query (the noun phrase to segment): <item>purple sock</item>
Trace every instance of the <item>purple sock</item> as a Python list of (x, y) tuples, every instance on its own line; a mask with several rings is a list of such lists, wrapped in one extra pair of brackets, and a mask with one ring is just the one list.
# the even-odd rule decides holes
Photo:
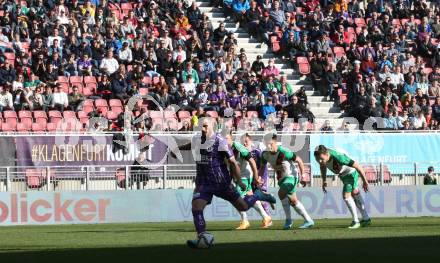
[(192, 210), (194, 224), (197, 232), (199, 234), (203, 232), (205, 232), (206, 226), (204, 217), (203, 212), (203, 210)]
[(270, 215), (270, 206), (268, 202), (262, 202), (262, 205), (264, 209), (266, 212), (267, 213)]
[(248, 209), (250, 209), (254, 205), (257, 200), (258, 202), (258, 199), (253, 195), (247, 195), (243, 198), (244, 200), (247, 204), (248, 205)]

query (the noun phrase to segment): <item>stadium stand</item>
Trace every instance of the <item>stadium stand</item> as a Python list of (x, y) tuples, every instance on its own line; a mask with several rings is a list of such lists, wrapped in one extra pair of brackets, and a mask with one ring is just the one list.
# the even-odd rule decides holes
[[(101, 130), (120, 130), (120, 117), (132, 95), (150, 95), (158, 104), (143, 99), (129, 109), (134, 117), (141, 114), (146, 121), (155, 125), (142, 125), (143, 129), (153, 128), (173, 131), (192, 128), (196, 108), (202, 107), (204, 113), (236, 129), (240, 121), (252, 123), (249, 129), (263, 130), (273, 126), (280, 130), (331, 130), (322, 126), (328, 119), (332, 130), (346, 130), (346, 123), (339, 116), (354, 116), (361, 122), (371, 117), (383, 117), (383, 130), (439, 129), (440, 111), (440, 90), (438, 79), (440, 75), (438, 42), (440, 29), (440, 18), (437, 4), (425, 1), (368, 1), (346, 0), (324, 1), (313, 0), (255, 1), (244, 0), (222, 1), (98, 1), (94, 0), (20, 1), (5, 0), (0, 2), (0, 109), (2, 113), (1, 130), (5, 132), (51, 132), (57, 130), (57, 123), (64, 119), (78, 119), (81, 124), (79, 131), (90, 129), (89, 120), (94, 117), (107, 117), (109, 124)], [(180, 109), (176, 116), (154, 116), (156, 110), (168, 108), (172, 104), (178, 105)], [(282, 118), (285, 111), (297, 124), (283, 126)], [(224, 112), (231, 107), (236, 113), (233, 120), (226, 119)], [(132, 122), (134, 130), (138, 130), (141, 124)], [(277, 125), (269, 125), (261, 119), (268, 119)], [(308, 123), (298, 124), (300, 117), (306, 119)], [(260, 119), (255, 120), (255, 111)]]

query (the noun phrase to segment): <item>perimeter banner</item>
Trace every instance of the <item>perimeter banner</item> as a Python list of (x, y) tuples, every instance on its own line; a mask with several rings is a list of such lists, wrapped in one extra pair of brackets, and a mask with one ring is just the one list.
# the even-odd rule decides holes
[(361, 163), (371, 163), (375, 164), (384, 163), (388, 166), (392, 173), (414, 173), (413, 163), (419, 163), (419, 171), (426, 172), (428, 166), (433, 164), (438, 163), (440, 154), (440, 135), (435, 133), (407, 133), (403, 134), (389, 133), (352, 133), (348, 134), (314, 134), (310, 135), (310, 158), (314, 174), (319, 174), (319, 165), (314, 159), (313, 152), (316, 146), (322, 144), (329, 148), (345, 153), (353, 159)]
[[(36, 192), (18, 193), (4, 192), (0, 193), (0, 226), (19, 225), (54, 224), (114, 223), (145, 222), (171, 222), (192, 221), (191, 202), (193, 192), (191, 189), (171, 190), (109, 191), (45, 192)], [(363, 194), (367, 208), (372, 218), (379, 217), (405, 217), (440, 216), (440, 186), (389, 186), (385, 187), (372, 187), (370, 193)], [(314, 219), (327, 218), (347, 218), (348, 224), (351, 219), (341, 195), (341, 188), (329, 187), (326, 195), (318, 188), (302, 188), (298, 193), (301, 200), (308, 211)], [(239, 214), (231, 204), (221, 199), (214, 198), (213, 203), (205, 209), (204, 215), (208, 221), (239, 220)], [(284, 219), (284, 213), (278, 199), (277, 210), (271, 211), (274, 219)], [(250, 219), (261, 220), (252, 208), (248, 213)], [(292, 210), (293, 216), (299, 220), (297, 214)], [(277, 189), (270, 189), (274, 194)], [(231, 228), (235, 226), (231, 224)]]
[(158, 165), (166, 163), (167, 157), (167, 142), (168, 138), (157, 136), (148, 138), (148, 147), (133, 138), (115, 137), (112, 135), (95, 135), (91, 136), (83, 135), (52, 135), (48, 136), (21, 136), (16, 138), (17, 156), (17, 166), (62, 166), (97, 165), (127, 165), (132, 164), (139, 155), (144, 147), (149, 149), (144, 153), (148, 163)]

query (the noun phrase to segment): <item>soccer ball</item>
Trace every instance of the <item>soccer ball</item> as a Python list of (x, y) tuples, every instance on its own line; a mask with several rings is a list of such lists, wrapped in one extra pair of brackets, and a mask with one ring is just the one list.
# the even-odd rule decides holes
[(199, 234), (198, 243), (198, 248), (209, 248), (213, 246), (214, 242), (214, 236), (211, 234), (206, 232)]

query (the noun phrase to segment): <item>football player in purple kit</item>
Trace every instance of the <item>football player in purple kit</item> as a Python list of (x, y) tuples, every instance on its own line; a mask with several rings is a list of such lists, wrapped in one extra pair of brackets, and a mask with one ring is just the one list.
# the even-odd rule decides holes
[[(195, 228), (197, 232), (197, 240), (187, 240), (187, 245), (192, 248), (208, 248), (205, 246), (201, 246), (199, 240), (204, 237), (206, 230), (206, 225), (203, 213), (204, 208), (211, 203), (213, 195), (228, 201), (239, 211), (246, 211), (252, 207), (257, 200), (275, 203), (276, 199), (273, 195), (265, 193), (258, 189), (251, 195), (247, 195), (242, 198), (231, 182), (233, 177), (237, 185), (243, 189), (246, 187), (241, 180), (240, 168), (224, 137), (214, 131), (214, 127), (215, 121), (210, 118), (203, 118), (202, 123), (202, 130), (201, 134), (196, 134), (192, 139), (191, 144), (180, 146), (179, 149), (187, 149), (191, 146), (193, 151), (197, 154), (196, 159), (196, 173), (195, 188), (192, 201), (192, 211)], [(230, 168), (231, 171), (228, 170), (228, 163)]]

